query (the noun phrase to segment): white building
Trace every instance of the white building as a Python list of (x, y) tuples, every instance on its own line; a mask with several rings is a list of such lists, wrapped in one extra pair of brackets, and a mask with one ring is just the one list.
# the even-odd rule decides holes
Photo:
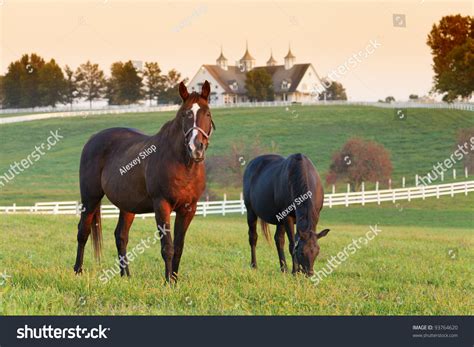
[(310, 63), (302, 64), (295, 64), (296, 58), (292, 53), (290, 48), (287, 55), (284, 58), (284, 64), (279, 66), (272, 53), (265, 66), (256, 66), (255, 60), (249, 52), (247, 47), (243, 57), (237, 62), (235, 66), (229, 65), (227, 59), (223, 54), (222, 49), (220, 55), (216, 61), (216, 65), (202, 65), (198, 71), (188, 84), (188, 90), (193, 91), (200, 91), (201, 87), (205, 80), (209, 81), (211, 85), (211, 89), (210, 102), (219, 104), (224, 103), (228, 103), (245, 102), (249, 101), (245, 87), (246, 73), (253, 69), (265, 69), (272, 77), (275, 96), (275, 100), (282, 101), (300, 102), (314, 100), (315, 96), (317, 90), (321, 90), (321, 81), (315, 69)]

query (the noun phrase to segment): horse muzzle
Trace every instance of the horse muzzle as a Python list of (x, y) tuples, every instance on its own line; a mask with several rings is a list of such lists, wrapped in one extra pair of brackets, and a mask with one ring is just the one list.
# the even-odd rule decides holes
[(204, 161), (205, 157), (205, 151), (203, 150), (194, 150), (188, 149), (188, 154), (191, 160), (197, 163)]

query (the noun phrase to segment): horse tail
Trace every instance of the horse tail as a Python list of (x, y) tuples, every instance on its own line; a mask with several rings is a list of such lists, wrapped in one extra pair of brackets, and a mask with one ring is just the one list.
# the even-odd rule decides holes
[(100, 202), (99, 204), (94, 212), (91, 229), (92, 227), (92, 239), (95, 259), (99, 261), (100, 262), (101, 253), (102, 247), (102, 238), (101, 215), (101, 211)]
[(263, 220), (260, 218), (259, 218), (262, 231), (263, 234), (268, 243), (271, 243), (271, 238), (268, 224)]

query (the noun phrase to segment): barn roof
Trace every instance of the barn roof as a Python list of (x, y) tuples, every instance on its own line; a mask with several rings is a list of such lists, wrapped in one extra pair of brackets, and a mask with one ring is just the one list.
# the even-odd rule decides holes
[[(285, 69), (285, 65), (266, 66), (256, 67), (253, 69), (264, 69), (272, 76), (273, 84), (275, 93), (290, 92), (294, 92), (298, 86), (311, 64), (295, 64), (289, 69)], [(203, 65), (211, 75), (224, 89), (226, 93), (233, 94), (246, 94), (245, 83), (246, 75), (246, 71), (241, 71), (238, 66), (228, 66), (227, 70), (225, 70), (216, 65)], [(291, 83), (290, 87), (287, 89), (282, 89), (282, 82), (284, 81)], [(238, 87), (235, 91), (231, 86), (235, 81)]]

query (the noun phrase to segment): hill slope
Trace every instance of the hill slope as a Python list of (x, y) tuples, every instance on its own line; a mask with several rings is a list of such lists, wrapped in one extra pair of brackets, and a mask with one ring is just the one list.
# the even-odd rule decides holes
[[(474, 116), (472, 112), (453, 110), (409, 109), (407, 121), (396, 120), (393, 110), (360, 106), (293, 106), (289, 108), (282, 107), (262, 108), (216, 109), (213, 114), (217, 128), (208, 151), (209, 156), (228, 153), (232, 143), (253, 143), (258, 136), (263, 145), (269, 146), (273, 140), (282, 155), (301, 152), (309, 156), (323, 175), (329, 166), (331, 156), (349, 137), (356, 136), (377, 141), (390, 150), (394, 169), (394, 179), (399, 180), (404, 174), (412, 185), (415, 173), (425, 174), (432, 169), (432, 165), (449, 157), (454, 148), (455, 134), (459, 129), (474, 126)], [(0, 189), (0, 204), (27, 203), (38, 201), (77, 200), (79, 196), (78, 181), (79, 158), (83, 145), (91, 135), (105, 128), (119, 126), (138, 128), (150, 134), (156, 133), (163, 124), (174, 116), (174, 112), (95, 116), (48, 120), (4, 125), (0, 127), (0, 176), (8, 171), (10, 164), (25, 158), (56, 129), (63, 138), (34, 165), (18, 175), (10, 182)]]

